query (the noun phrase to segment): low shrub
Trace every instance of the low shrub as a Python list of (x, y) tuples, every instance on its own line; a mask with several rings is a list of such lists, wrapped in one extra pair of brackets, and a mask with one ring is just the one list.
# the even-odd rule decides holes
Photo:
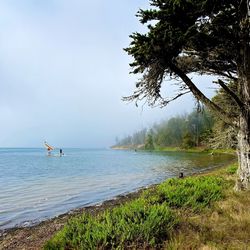
[(224, 196), (223, 189), (226, 189), (228, 184), (224, 179), (216, 176), (197, 176), (180, 179), (174, 178), (166, 181), (153, 189), (144, 192), (140, 198), (120, 206), (111, 210), (108, 210), (95, 216), (85, 213), (80, 217), (71, 219), (65, 227), (46, 243), (44, 249), (48, 250), (63, 249), (113, 249), (136, 248), (154, 248), (160, 247), (163, 242), (168, 239), (172, 231), (179, 222), (178, 218), (170, 208), (175, 208), (190, 209), (195, 212), (200, 212), (203, 208), (208, 207), (215, 201), (222, 199)]
[(73, 219), (57, 234), (44, 246), (44, 249), (116, 249), (122, 249), (131, 246), (148, 246), (153, 247), (158, 245), (168, 238), (169, 234), (178, 222), (175, 216), (166, 206), (166, 204), (159, 204), (151, 205), (141, 198), (132, 202), (126, 204), (120, 207), (109, 210), (95, 217), (85, 213), (81, 217)]
[(236, 164), (234, 164), (232, 165), (226, 169), (226, 173), (230, 175), (232, 175), (236, 174), (238, 167), (238, 165)]
[(189, 208), (194, 211), (198, 211), (205, 207), (210, 206), (212, 202), (220, 199), (224, 197), (223, 192), (223, 188), (225, 188), (225, 182), (222, 178), (209, 176), (198, 176), (196, 177), (189, 177), (182, 179), (173, 178), (166, 181), (159, 185), (154, 193), (150, 194), (150, 191), (144, 192), (143, 196), (149, 203), (153, 204), (157, 204), (166, 203), (169, 207), (176, 208)]

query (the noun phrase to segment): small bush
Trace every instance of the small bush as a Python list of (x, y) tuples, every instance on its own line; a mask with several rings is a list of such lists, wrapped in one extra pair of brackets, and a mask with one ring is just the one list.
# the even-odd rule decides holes
[(212, 202), (220, 199), (224, 197), (223, 192), (223, 188), (225, 187), (225, 183), (223, 179), (218, 177), (205, 176), (201, 177), (190, 177), (182, 179), (173, 178), (166, 181), (158, 186), (157, 191), (153, 194), (151, 196), (149, 192), (145, 192), (144, 195), (145, 199), (147, 199), (149, 203), (153, 204), (165, 202), (168, 206), (176, 208), (190, 208), (196, 211), (200, 210), (205, 207), (210, 206)]
[(177, 223), (176, 216), (167, 208), (165, 204), (157, 205), (149, 205), (144, 199), (139, 199), (120, 207), (109, 210), (95, 217), (88, 214), (84, 214), (79, 218), (72, 219), (66, 226), (45, 245), (44, 249), (98, 249), (122, 249), (128, 246), (149, 246), (153, 247), (161, 243), (166, 240), (169, 234)]
[(237, 172), (238, 166), (237, 164), (234, 164), (232, 165), (226, 169), (227, 174), (232, 175), (233, 175)]
[(159, 247), (164, 241), (168, 239), (170, 234), (178, 223), (178, 219), (169, 208), (187, 208), (191, 209), (195, 212), (209, 206), (215, 201), (222, 199), (224, 197), (223, 190), (227, 187), (227, 183), (224, 179), (214, 176), (197, 176), (195, 177), (189, 177), (182, 179), (170, 179), (161, 184), (154, 189), (145, 191), (142, 196), (138, 199), (116, 208), (104, 212), (96, 216), (85, 213), (80, 217), (71, 219), (65, 227), (50, 240), (45, 244), (44, 249), (48, 250), (63, 249), (113, 249)]

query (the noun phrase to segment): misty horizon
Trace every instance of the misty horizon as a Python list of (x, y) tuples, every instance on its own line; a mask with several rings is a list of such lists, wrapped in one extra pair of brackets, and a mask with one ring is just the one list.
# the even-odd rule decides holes
[[(142, 102), (137, 109), (134, 103), (126, 103), (122, 101), (122, 97), (132, 94), (138, 77), (129, 74), (131, 58), (122, 49), (129, 46), (130, 40), (129, 35), (133, 32), (143, 30), (135, 15), (139, 8), (145, 8), (149, 5), (145, 1), (129, 2), (118, 2), (113, 0), (105, 2), (98, 0), (89, 2), (77, 0), (71, 1), (50, 1), (36, 2), (28, 0), (22, 1), (13, 0), (0, 3), (1, 21), (0, 38), (1, 68), (0, 78), (2, 85), (2, 90), (0, 94), (0, 110), (2, 117), (0, 147), (40, 147), (45, 140), (60, 147), (89, 148), (106, 148), (115, 143), (115, 137), (122, 137), (160, 121), (176, 115), (192, 111), (194, 104), (194, 99), (191, 95), (187, 95), (162, 109), (148, 107)], [(208, 89), (208, 84), (212, 82), (212, 77), (201, 78), (194, 75), (197, 84), (201, 81), (201, 89), (210, 97), (214, 94), (214, 89)], [(170, 95), (174, 91), (174, 88), (165, 92)]]

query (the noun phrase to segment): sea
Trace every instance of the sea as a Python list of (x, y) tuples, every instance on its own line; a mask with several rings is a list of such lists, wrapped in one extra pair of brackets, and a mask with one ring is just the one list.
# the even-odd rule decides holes
[(63, 149), (64, 155), (60, 157), (59, 152), (52, 152), (52, 156), (47, 156), (46, 150), (39, 148), (0, 148), (0, 230), (16, 227), (27, 227), (77, 208), (93, 205), (101, 204), (103, 201), (113, 199), (120, 195), (124, 195), (129, 193), (154, 184), (159, 183), (166, 179), (177, 176), (182, 171), (185, 176), (200, 172), (208, 171), (213, 168), (217, 168), (231, 162), (235, 156), (226, 154), (212, 155), (205, 153), (159, 152), (147, 152), (143, 151), (102, 149), (77, 149), (67, 148)]

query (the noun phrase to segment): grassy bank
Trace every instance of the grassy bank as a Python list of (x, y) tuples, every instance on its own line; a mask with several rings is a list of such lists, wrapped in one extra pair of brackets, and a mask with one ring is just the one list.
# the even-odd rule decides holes
[(170, 179), (159, 185), (143, 192), (140, 197), (125, 204), (115, 208), (107, 210), (94, 216), (86, 213), (70, 220), (67, 225), (45, 244), (44, 249), (120, 249), (129, 248), (136, 249), (140, 248), (183, 249), (246, 249), (250, 246), (250, 192), (236, 193), (233, 192), (233, 188), (236, 169), (235, 164), (225, 169), (218, 170), (209, 174), (189, 177), (182, 179)]
[(174, 147), (155, 147), (155, 151), (159, 151), (180, 152), (200, 153), (202, 152), (219, 154), (224, 153), (231, 154), (235, 154), (236, 152), (236, 150), (230, 148), (228, 149), (213, 149), (205, 147), (194, 147), (190, 148)]

